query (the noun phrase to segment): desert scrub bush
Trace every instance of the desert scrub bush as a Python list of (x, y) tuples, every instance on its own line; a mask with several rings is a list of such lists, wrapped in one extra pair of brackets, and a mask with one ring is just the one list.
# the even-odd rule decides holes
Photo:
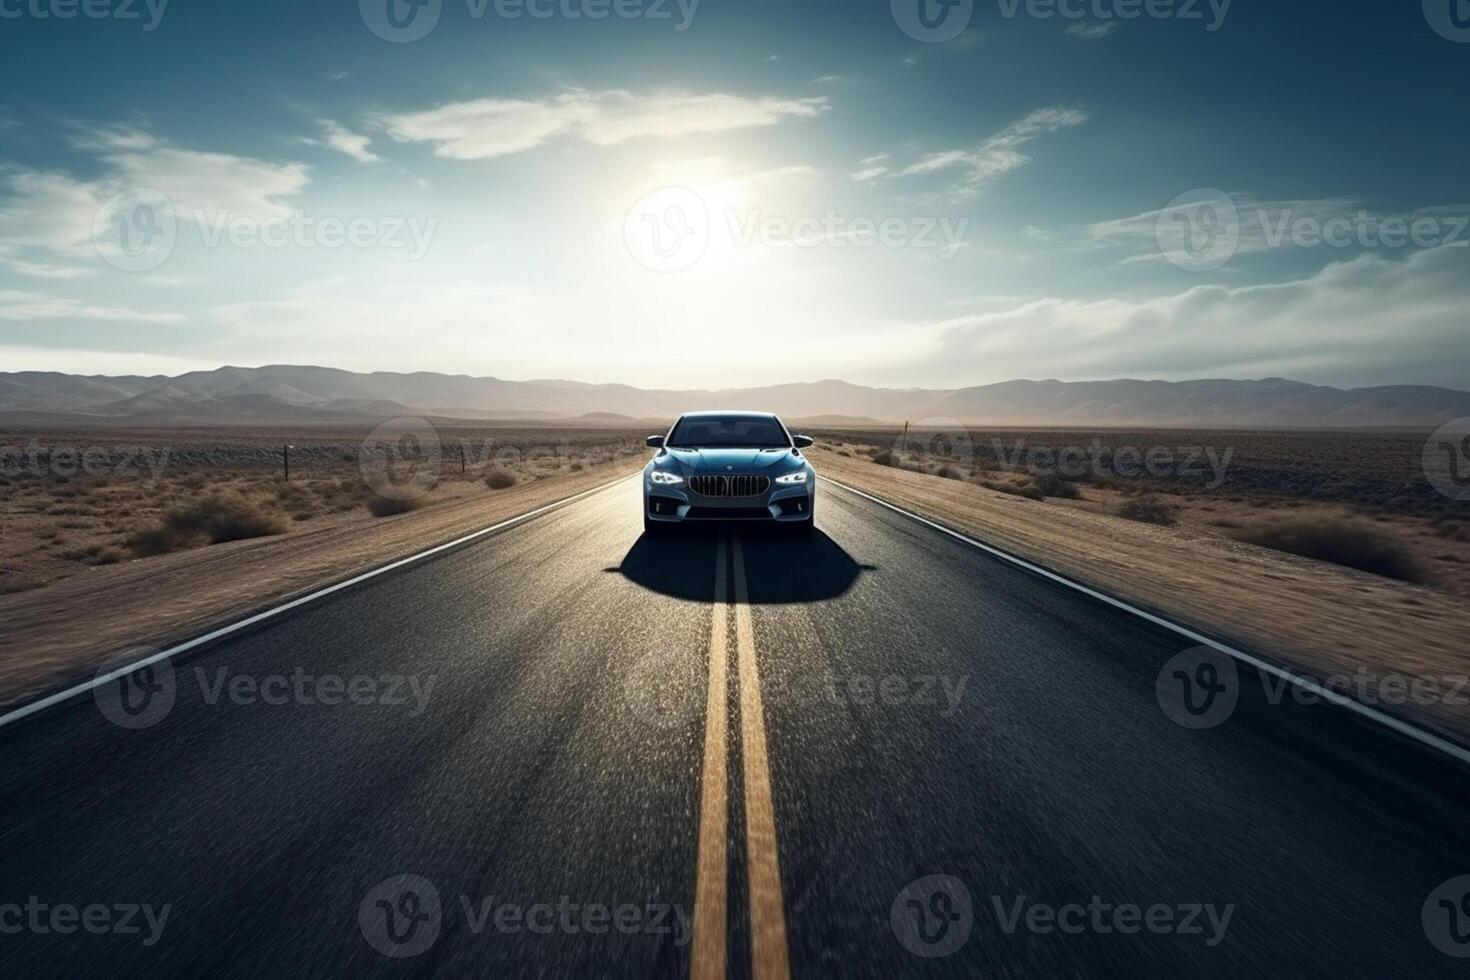
[(938, 467), (934, 475), (938, 476), (945, 479), (956, 480), (961, 480), (965, 479), (965, 474), (957, 468), (947, 464)]
[(1439, 537), (1453, 541), (1470, 541), (1470, 526), (1454, 523), (1443, 523), (1437, 527), (1436, 532)]
[(1173, 509), (1156, 497), (1147, 495), (1124, 502), (1117, 510), (1118, 516), (1135, 521), (1164, 526), (1172, 526), (1176, 520)]
[(497, 467), (492, 469), (486, 474), (484, 481), (487, 487), (492, 490), (498, 490), (510, 488), (518, 482), (517, 477), (508, 471)]
[(278, 511), (266, 509), (254, 500), (235, 494), (213, 494), (178, 506), (165, 513), (157, 527), (135, 534), (128, 542), (129, 549), (138, 555), (156, 555), (183, 549), (284, 533), (287, 523)]
[(1081, 495), (1075, 483), (1058, 475), (1049, 473), (1035, 477), (1035, 486), (1041, 491), (1044, 496), (1062, 499), (1078, 499)]
[(1379, 529), (1341, 518), (1318, 517), (1286, 520), (1241, 531), (1236, 534), (1237, 539), (1247, 543), (1409, 582), (1426, 582), (1428, 575), (1401, 540)]
[(94, 544), (86, 548), (65, 553), (62, 557), (68, 560), (77, 561), (90, 566), (114, 564), (122, 561), (125, 556), (117, 548), (99, 544)]
[(1038, 487), (1033, 484), (1018, 484), (993, 481), (981, 481), (980, 485), (988, 489), (1005, 494), (1035, 501), (1043, 500), (1044, 496)]
[(365, 500), (365, 505), (370, 513), (375, 517), (387, 517), (419, 510), (426, 506), (428, 502), (424, 496), (418, 495), (399, 497), (390, 497), (377, 494), (373, 494)]
[(873, 462), (879, 465), (891, 467), (896, 467), (900, 465), (900, 461), (896, 453), (890, 450), (884, 450), (874, 454), (873, 458)]

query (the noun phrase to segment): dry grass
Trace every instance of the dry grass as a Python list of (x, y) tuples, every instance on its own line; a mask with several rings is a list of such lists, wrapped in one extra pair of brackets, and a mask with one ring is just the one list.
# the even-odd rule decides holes
[(365, 505), (368, 511), (375, 517), (386, 517), (413, 512), (427, 506), (428, 502), (425, 497), (417, 496), (391, 496), (373, 495), (366, 498)]
[(1134, 521), (1162, 526), (1173, 526), (1176, 522), (1174, 510), (1154, 495), (1145, 495), (1124, 502), (1117, 510), (1118, 516)]
[(484, 478), (485, 485), (492, 490), (502, 490), (515, 486), (518, 480), (514, 474), (501, 468), (497, 467), (487, 473)]
[(1053, 474), (1043, 474), (1035, 478), (1035, 486), (1045, 497), (1063, 499), (1078, 499), (1082, 496), (1075, 482)]
[[(1401, 572), (1470, 599), (1470, 503), (1447, 499), (1430, 487), (1419, 465), (1423, 433), (1181, 431), (1177, 430), (971, 430), (928, 433), (915, 428), (905, 442), (899, 429), (820, 430), (818, 449), (843, 462), (875, 462), (892, 470), (943, 477), (964, 484), (1054, 506), (1107, 515), (1231, 539), (1287, 521), (1322, 521), (1378, 529), (1394, 538), (1409, 563), (1383, 565), (1374, 550), (1354, 547), (1348, 561), (1415, 570)], [(1138, 451), (1167, 450), (1173, 453), (1173, 465), (1118, 468), (1129, 447)], [(1087, 464), (1080, 473), (1035, 465), (1034, 450), (1045, 462), (1067, 447), (1082, 451)], [(1313, 546), (1312, 558), (1329, 554), (1324, 547)], [(1211, 459), (1224, 464), (1222, 471), (1211, 468)]]
[[(8, 430), (0, 433), (0, 446), (99, 447), (104, 471), (61, 473), (28, 470), (0, 473), (0, 595), (30, 590), (114, 564), (204, 545), (251, 531), (251, 521), (238, 518), (253, 510), (274, 533), (316, 532), (358, 519), (365, 513), (385, 517), (490, 493), (495, 484), (510, 486), (631, 462), (646, 455), (642, 430), (439, 424), (437, 458), (412, 460), (389, 473), (390, 478), (410, 473), (416, 485), (375, 493), (384, 472), (372, 464), (394, 449), (374, 443), (363, 430), (292, 430), (221, 428), (175, 429)], [(281, 444), (292, 443), (290, 483), (281, 478)]]
[(170, 510), (159, 525), (136, 535), (127, 542), (134, 554), (141, 557), (164, 554), (185, 549), (285, 533), (287, 526), (285, 515), (278, 511), (266, 509), (260, 502), (237, 494), (214, 494)]
[(1410, 582), (1421, 583), (1428, 581), (1428, 575), (1401, 539), (1387, 532), (1358, 522), (1323, 518), (1307, 518), (1281, 521), (1237, 532), (1237, 539), (1251, 544)]

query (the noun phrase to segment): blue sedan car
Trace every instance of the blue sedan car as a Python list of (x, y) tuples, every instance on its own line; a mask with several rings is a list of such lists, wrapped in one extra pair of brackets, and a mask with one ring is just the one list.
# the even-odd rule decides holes
[(791, 434), (776, 416), (765, 412), (691, 412), (680, 417), (665, 436), (648, 436), (647, 444), (659, 450), (644, 469), (644, 526), (647, 533), (685, 522), (742, 521), (789, 525), (806, 534), (814, 529), (815, 473), (801, 450), (813, 445), (811, 437)]

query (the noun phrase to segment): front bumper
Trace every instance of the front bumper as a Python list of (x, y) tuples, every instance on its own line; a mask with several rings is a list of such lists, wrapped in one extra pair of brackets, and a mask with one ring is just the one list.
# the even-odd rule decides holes
[(656, 485), (644, 477), (644, 512), (651, 521), (671, 523), (718, 521), (740, 521), (778, 523), (799, 523), (811, 519), (815, 488), (812, 480), (803, 485), (775, 486), (762, 495), (743, 497), (706, 497), (691, 491), (687, 484), (678, 486)]

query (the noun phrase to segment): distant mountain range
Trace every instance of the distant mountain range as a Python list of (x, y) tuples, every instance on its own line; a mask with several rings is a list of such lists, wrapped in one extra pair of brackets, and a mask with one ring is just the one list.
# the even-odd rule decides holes
[(870, 388), (835, 380), (725, 390), (660, 390), (548, 380), (522, 382), (431, 373), (360, 373), (310, 366), (271, 366), (256, 368), (229, 367), (171, 377), (100, 377), (41, 372), (0, 373), (0, 421), (67, 424), (110, 421), (145, 424), (284, 424), (354, 422), (405, 415), (500, 420), (576, 420), (591, 424), (638, 420), (667, 420), (683, 411), (713, 408), (769, 409), (793, 420), (826, 425), (945, 420), (994, 425), (1127, 425), (1229, 427), (1371, 427), (1436, 426), (1451, 419), (1470, 416), (1470, 392), (1427, 386), (1391, 386), (1343, 390), (1280, 379), (1165, 382), (1130, 380), (1074, 382), (1020, 380), (952, 390)]

